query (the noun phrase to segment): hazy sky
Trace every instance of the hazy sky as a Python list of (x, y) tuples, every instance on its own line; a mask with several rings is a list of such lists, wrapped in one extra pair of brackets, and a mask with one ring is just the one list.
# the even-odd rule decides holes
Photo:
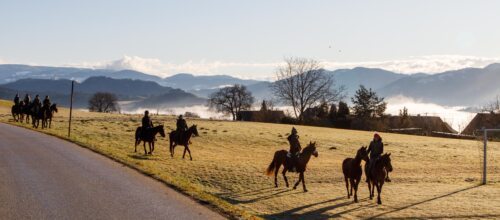
[(438, 71), (469, 66), (483, 66), (489, 63), (500, 61), (500, 1), (416, 0), (398, 1), (315, 1), (311, 0), (295, 1), (254, 0), (250, 1), (164, 1), (89, 0), (81, 1), (60, 0), (26, 1), (20, 0), (6, 1), (0, 0), (0, 63), (19, 63), (45, 65), (98, 67), (119, 69), (130, 68), (160, 75), (167, 75), (179, 72), (190, 72), (198, 74), (230, 74), (250, 78), (265, 78), (271, 76), (275, 66), (287, 56), (298, 56), (322, 60), (327, 68), (351, 67), (360, 65), (384, 68), (401, 72)]

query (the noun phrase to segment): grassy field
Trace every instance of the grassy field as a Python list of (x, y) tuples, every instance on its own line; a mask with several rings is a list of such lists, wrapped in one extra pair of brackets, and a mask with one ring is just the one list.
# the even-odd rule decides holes
[[(291, 129), (291, 125), (187, 119), (189, 124), (197, 124), (201, 136), (192, 140), (193, 161), (181, 159), (183, 147), (178, 147), (174, 159), (168, 155), (168, 138), (160, 138), (154, 156), (143, 156), (142, 147), (137, 154), (133, 152), (133, 136), (136, 127), (140, 125), (141, 115), (124, 115), (75, 112), (72, 141), (122, 162), (166, 183), (195, 198), (237, 218), (295, 219), (356, 218), (500, 218), (500, 143), (489, 143), (489, 185), (478, 187), (481, 177), (482, 142), (475, 141), (425, 137), (382, 133), (386, 147), (386, 152), (391, 152), (394, 170), (391, 174), (392, 182), (385, 185), (382, 194), (383, 206), (368, 199), (368, 191), (364, 181), (360, 186), (360, 203), (354, 203), (346, 198), (341, 167), (342, 159), (352, 157), (360, 146), (368, 144), (373, 134), (369, 132), (302, 126), (297, 126), (303, 146), (310, 141), (317, 141), (319, 157), (311, 159), (305, 177), (309, 192), (305, 193), (300, 189), (294, 190), (285, 188), (283, 180), (279, 179), (280, 188), (273, 188), (273, 178), (264, 175), (264, 170), (270, 162), (275, 151), (287, 148), (286, 136)], [(65, 138), (67, 134), (68, 111), (62, 108), (54, 120), (53, 128), (44, 132)], [(13, 123), (9, 114), (10, 102), (0, 102), (0, 121)], [(163, 123), (169, 131), (175, 128), (174, 118), (166, 116), (153, 116), (154, 123)], [(296, 181), (297, 174), (288, 174), (290, 182)]]

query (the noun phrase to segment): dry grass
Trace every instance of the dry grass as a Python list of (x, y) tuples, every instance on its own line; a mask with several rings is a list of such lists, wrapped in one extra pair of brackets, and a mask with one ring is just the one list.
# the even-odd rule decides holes
[[(250, 218), (254, 216), (275, 219), (287, 218), (318, 219), (338, 217), (347, 218), (367, 218), (371, 217), (390, 218), (500, 218), (500, 143), (490, 143), (489, 177), (490, 185), (478, 186), (481, 176), (481, 142), (391, 134), (382, 134), (387, 152), (391, 152), (394, 170), (391, 176), (393, 182), (385, 185), (382, 198), (384, 205), (379, 205), (367, 199), (368, 191), (365, 183), (361, 183), (360, 194), (361, 202), (356, 204), (346, 198), (341, 168), (342, 159), (352, 157), (360, 145), (367, 145), (372, 136), (371, 132), (297, 126), (304, 146), (309, 140), (318, 142), (319, 158), (312, 158), (305, 176), (309, 193), (284, 188), (282, 178), (280, 178), (280, 188), (273, 188), (273, 178), (264, 175), (264, 170), (270, 162), (275, 151), (287, 148), (285, 137), (292, 127), (287, 125), (187, 119), (189, 124), (197, 124), (201, 137), (194, 138), (192, 148), (194, 161), (182, 160), (182, 147), (178, 147), (174, 159), (168, 155), (168, 143), (166, 138), (160, 138), (154, 156), (143, 156), (142, 147), (137, 154), (133, 152), (133, 135), (136, 127), (140, 125), (140, 115), (132, 116), (75, 112), (72, 141), (73, 141), (138, 169), (173, 186), (197, 199), (204, 201), (235, 217)], [(55, 128), (43, 131), (63, 138), (67, 133), (67, 111), (62, 109), (55, 119)], [(174, 119), (166, 116), (159, 117), (153, 116), (154, 123), (164, 123), (168, 131), (176, 126)], [(1, 121), (8, 121), (8, 102), (0, 102)], [(296, 181), (296, 174), (288, 174), (290, 181)]]

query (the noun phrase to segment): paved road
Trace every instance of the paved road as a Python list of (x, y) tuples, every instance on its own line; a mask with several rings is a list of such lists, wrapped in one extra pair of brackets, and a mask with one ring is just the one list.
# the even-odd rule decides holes
[(118, 163), (85, 149), (60, 139), (25, 129), (0, 123), (0, 219), (7, 219), (224, 219), (220, 215), (160, 183)]

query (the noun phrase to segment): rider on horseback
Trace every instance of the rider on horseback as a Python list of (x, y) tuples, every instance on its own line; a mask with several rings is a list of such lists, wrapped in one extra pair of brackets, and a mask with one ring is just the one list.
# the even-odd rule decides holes
[(301, 149), (300, 143), (299, 140), (299, 136), (296, 134), (298, 133), (296, 129), (293, 126), (291, 133), (287, 138), (289, 142), (290, 145), (289, 156), (292, 160), (292, 166), (291, 171), (294, 172), (296, 171), (296, 164), (298, 161), (299, 156)]
[(146, 110), (142, 119), (142, 127), (144, 132), (145, 130), (153, 127), (152, 121), (149, 116), (149, 111)]
[(30, 94), (26, 94), (24, 98), (24, 103), (25, 105), (29, 105), (31, 101), (31, 99), (29, 95)]
[(20, 101), (19, 95), (17, 94), (16, 93), (14, 100), (15, 107), (16, 106), (18, 106)]
[[(384, 145), (382, 141), (382, 139), (379, 134), (375, 133), (374, 136), (373, 140), (371, 142), (367, 151), (368, 154), (369, 152), (370, 158), (368, 166), (368, 170), (365, 172), (369, 173), (374, 165), (376, 161), (378, 161), (380, 157), (383, 153), (384, 149)], [(387, 171), (387, 175), (386, 180), (388, 182), (390, 182), (390, 180)], [(366, 181), (368, 182), (368, 178)]]
[(186, 121), (181, 114), (178, 118), (176, 124), (177, 130), (176, 128), (177, 135), (177, 139), (180, 140), (182, 136), (183, 133), (188, 130), (188, 126)]
[(39, 97), (39, 95), (37, 94), (34, 99), (32, 105), (33, 105), (33, 109), (36, 113), (41, 107), (41, 103)]
[(43, 99), (43, 104), (42, 108), (46, 110), (46, 111), (50, 110), (51, 103), (50, 100), (49, 96), (46, 96), (44, 100)]

